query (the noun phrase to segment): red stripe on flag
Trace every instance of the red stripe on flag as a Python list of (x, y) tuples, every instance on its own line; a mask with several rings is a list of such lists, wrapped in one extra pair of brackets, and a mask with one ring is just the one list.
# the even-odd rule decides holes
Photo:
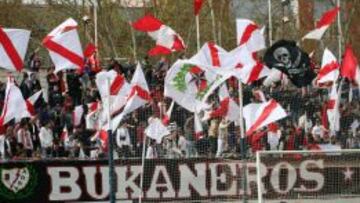
[(210, 53), (212, 64), (213, 66), (220, 67), (220, 61), (218, 51), (216, 47), (215, 48), (215, 43), (211, 42), (209, 42), (208, 45), (209, 51), (210, 49)]
[(257, 61), (256, 65), (252, 68), (250, 75), (248, 79), (247, 83), (251, 83), (259, 79), (260, 74), (263, 69), (264, 65), (261, 63)]
[(327, 11), (322, 15), (321, 19), (317, 22), (316, 27), (317, 28), (323, 27), (324, 26), (329, 25), (334, 22), (335, 19), (340, 9), (339, 7), (336, 7), (332, 9)]
[(150, 56), (161, 55), (159, 54), (167, 55), (172, 53), (172, 51), (168, 48), (160, 45), (156, 45), (156, 46), (152, 48), (152, 49), (148, 51), (148, 55)]
[(123, 86), (125, 82), (125, 80), (124, 76), (120, 75), (117, 75), (112, 83), (110, 87), (110, 95), (117, 95), (120, 90)]
[(98, 102), (92, 102), (91, 104), (90, 102), (89, 108), (90, 112), (93, 112), (97, 110), (98, 106)]
[(36, 112), (35, 111), (34, 105), (28, 100), (24, 101), (26, 102), (26, 106), (28, 111), (31, 115), (32, 116), (34, 116)]
[(141, 86), (136, 85), (131, 88), (131, 91), (129, 95), (128, 100), (132, 98), (132, 97), (136, 95), (140, 97), (140, 98), (144, 100), (149, 101), (151, 100), (151, 96), (150, 96), (149, 92), (142, 88)]
[(81, 68), (82, 67), (84, 66), (84, 61), (82, 57), (66, 48), (63, 46), (51, 40), (52, 39), (48, 37), (44, 39), (43, 44), (45, 47), (54, 52), (60, 55), (68, 60), (74, 64)]
[(180, 39), (178, 35), (174, 35), (174, 40), (172, 48), (173, 50), (178, 51), (185, 49), (185, 45), (184, 45), (182, 40)]
[(159, 30), (160, 28), (163, 24), (160, 20), (151, 15), (147, 15), (139, 19), (135, 22), (131, 24), (133, 28), (139, 31), (146, 32), (151, 32)]
[(239, 45), (242, 45), (246, 43), (250, 38), (253, 32), (257, 29), (258, 29), (258, 26), (255, 24), (249, 24), (245, 29), (245, 30), (240, 40)]
[(17, 71), (21, 71), (23, 67), (23, 62), (20, 56), (10, 39), (5, 32), (1, 26), (0, 29), (0, 45), (1, 43), (6, 53), (11, 61), (15, 67), (15, 68)]
[(356, 78), (356, 69), (358, 69), (358, 62), (352, 49), (349, 45), (346, 48), (343, 60), (342, 62), (341, 73), (342, 76), (349, 79), (350, 81), (354, 81)]
[(327, 64), (322, 68), (320, 70), (318, 74), (318, 80), (319, 80), (326, 75), (335, 70), (339, 67), (339, 65), (336, 61), (332, 61), (332, 62)]
[(220, 106), (216, 109), (210, 113), (210, 118), (214, 118), (223, 117), (227, 115), (229, 108), (229, 106), (230, 98), (228, 97), (224, 99), (220, 102)]
[(269, 117), (272, 112), (278, 105), (276, 101), (275, 100), (271, 100), (269, 104), (265, 107), (263, 111), (255, 122), (251, 127), (246, 133), (246, 135), (250, 135), (255, 131), (256, 131), (259, 126)]

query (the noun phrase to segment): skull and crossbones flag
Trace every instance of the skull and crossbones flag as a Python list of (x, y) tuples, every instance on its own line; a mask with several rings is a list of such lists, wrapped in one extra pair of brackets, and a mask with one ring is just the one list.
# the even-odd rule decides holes
[(270, 68), (274, 68), (279, 70), (288, 76), (289, 78), (296, 87), (303, 87), (309, 85), (316, 76), (316, 75), (311, 67), (310, 63), (310, 59), (307, 53), (302, 50), (297, 46), (295, 41), (280, 40), (275, 43), (269, 48), (267, 50), (264, 56), (264, 61), (266, 65)]

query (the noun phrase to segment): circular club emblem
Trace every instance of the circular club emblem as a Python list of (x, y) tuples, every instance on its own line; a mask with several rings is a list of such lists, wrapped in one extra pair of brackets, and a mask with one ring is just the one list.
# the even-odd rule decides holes
[(26, 167), (18, 168), (0, 168), (0, 175), (1, 179), (0, 184), (0, 196), (1, 196), (9, 200), (18, 199), (23, 199), (27, 197), (32, 194), (33, 191), (37, 182), (37, 175), (35, 169), (30, 166), (24, 166)]

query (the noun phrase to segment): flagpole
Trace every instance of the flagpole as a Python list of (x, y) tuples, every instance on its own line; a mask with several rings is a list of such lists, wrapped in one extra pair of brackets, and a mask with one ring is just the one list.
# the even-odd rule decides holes
[(272, 11), (271, 0), (268, 0), (268, 20), (269, 26), (268, 24), (269, 28), (268, 28), (269, 30), (268, 31), (269, 43), (271, 47), (272, 43)]
[(337, 6), (339, 7), (339, 11), (337, 17), (338, 33), (338, 55), (340, 65), (342, 61), (341, 56), (342, 58), (342, 42), (341, 44), (342, 39), (342, 35), (341, 18), (341, 13), (340, 0), (337, 0)]
[(213, 9), (213, 3), (212, 5), (213, 1), (211, 0), (209, 0), (210, 11), (212, 23), (212, 27), (213, 37), (214, 43), (217, 44), (216, 35), (215, 19), (215, 17)]
[[(108, 162), (109, 164), (109, 175), (110, 193), (110, 203), (115, 203), (115, 178), (114, 167), (113, 152), (114, 146), (112, 134), (111, 114), (111, 108), (110, 101), (111, 103), (110, 93), (108, 96), (108, 104), (107, 108), (108, 114), (108, 132), (109, 152)], [(109, 90), (109, 94), (110, 92), (110, 80), (108, 77), (107, 82), (107, 83)]]
[(146, 145), (147, 137), (145, 134), (143, 139), (142, 154), (142, 161), (141, 170), (140, 185), (140, 189), (141, 189), (138, 202), (140, 203), (142, 202), (142, 198), (144, 193), (143, 192), (144, 171), (145, 161), (145, 157)]
[(196, 29), (197, 43), (197, 51), (201, 50), (200, 49), (200, 30), (199, 25), (200, 27), (199, 22), (199, 15), (198, 13), (195, 17), (196, 23)]
[[(245, 139), (243, 113), (243, 88), (241, 80), (238, 80), (238, 85), (239, 91), (238, 89), (239, 105), (239, 113), (240, 131), (240, 146), (241, 156), (243, 160), (242, 164), (243, 178), (243, 188), (246, 188), (247, 188), (247, 176), (246, 169), (247, 165), (246, 158), (246, 148)], [(244, 202), (247, 202), (246, 191), (246, 189), (245, 189), (244, 198)]]
[(94, 20), (94, 42), (97, 49), (96, 54), (96, 59), (99, 59), (99, 55), (98, 42), (98, 23), (97, 8), (97, 3), (98, 2), (94, 1), (93, 6), (94, 6), (93, 10)]
[[(134, 30), (132, 26), (130, 26), (130, 31), (132, 39), (133, 51), (133, 57), (135, 61), (137, 58), (137, 50), (136, 41), (135, 34)], [(131, 23), (129, 14), (127, 8), (125, 8), (125, 12), (127, 19), (129, 22), (130, 23)]]

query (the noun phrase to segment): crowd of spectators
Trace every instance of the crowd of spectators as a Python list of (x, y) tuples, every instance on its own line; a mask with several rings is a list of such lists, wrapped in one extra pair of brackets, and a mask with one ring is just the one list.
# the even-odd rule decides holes
[[(203, 130), (202, 135), (195, 135), (194, 124), (194, 115), (175, 104), (169, 125), (170, 135), (164, 138), (161, 144), (157, 144), (154, 140), (147, 139), (146, 158), (153, 158), (222, 157), (238, 157), (242, 152), (246, 152), (250, 155), (257, 150), (294, 150), (311, 149), (315, 146), (324, 145), (335, 146), (343, 148), (360, 148), (359, 118), (360, 114), (359, 89), (353, 88), (353, 98), (351, 103), (348, 99), (349, 88), (344, 86), (340, 110), (341, 114), (340, 131), (334, 133), (329, 131), (322, 120), (322, 108), (328, 98), (329, 88), (308, 87), (306, 94), (290, 85), (281, 84), (275, 84), (269, 88), (264, 88), (256, 84), (244, 87), (244, 105), (257, 100), (253, 92), (260, 88), (268, 98), (274, 98), (286, 109), (289, 114), (287, 118), (263, 128), (241, 140), (239, 127), (234, 123), (230, 123), (224, 118), (213, 118), (202, 122)], [(47, 98), (43, 97), (35, 104), (36, 110), (36, 116), (23, 119), (19, 122), (11, 122), (0, 128), (0, 154), (2, 159), (73, 158), (106, 158), (107, 154), (100, 139), (93, 139), (97, 132), (86, 128), (86, 123), (83, 117), (79, 126), (73, 126), (72, 113), (75, 106), (83, 105), (85, 110), (84, 115), (88, 112), (86, 104), (101, 100), (95, 84), (96, 71), (86, 66), (82, 73), (72, 70), (54, 73), (54, 67), (46, 68), (46, 85), (41, 86), (39, 79), (41, 67), (41, 63), (38, 57), (32, 55), (33, 59), (29, 65), (31, 72), (25, 72), (18, 84), (24, 97), (27, 98), (43, 88), (47, 93)], [(163, 86), (166, 72), (170, 67), (170, 62), (163, 58), (153, 65), (148, 58), (144, 58), (141, 62), (150, 90), (152, 98), (151, 102), (131, 114), (120, 124), (113, 137), (115, 145), (115, 158), (128, 158), (141, 157), (145, 138), (144, 130), (148, 125), (148, 117), (161, 117), (169, 106), (172, 101), (163, 95)], [(106, 69), (112, 69), (126, 77), (129, 82), (136, 67), (134, 61), (130, 60), (123, 63), (114, 60), (110, 61)], [(230, 80), (228, 84), (230, 93), (236, 100), (237, 96), (236, 81)], [(0, 101), (4, 100), (6, 84), (0, 83)], [(69, 139), (65, 142), (62, 137), (66, 126)], [(218, 104), (217, 97), (213, 95), (210, 99), (214, 105)], [(219, 139), (224, 147), (218, 147)]]

